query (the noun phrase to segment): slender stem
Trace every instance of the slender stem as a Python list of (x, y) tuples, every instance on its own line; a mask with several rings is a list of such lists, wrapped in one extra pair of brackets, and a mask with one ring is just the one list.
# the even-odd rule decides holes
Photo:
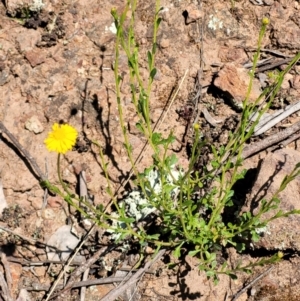
[(70, 193), (67, 186), (62, 179), (61, 175), (60, 162), (60, 155), (62, 154), (58, 153), (57, 162), (57, 169), (59, 181), (63, 188), (66, 193), (70, 196), (72, 195), (71, 191)]

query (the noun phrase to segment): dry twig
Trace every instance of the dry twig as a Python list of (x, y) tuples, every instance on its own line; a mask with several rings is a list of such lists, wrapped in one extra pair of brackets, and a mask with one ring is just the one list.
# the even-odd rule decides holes
[[(85, 287), (89, 286), (106, 284), (118, 282), (122, 282), (124, 279), (124, 277), (106, 277), (108, 278), (98, 279), (88, 280), (84, 281), (76, 282), (73, 283), (72, 288), (76, 288)], [(47, 291), (51, 288), (49, 287), (51, 286), (38, 283), (32, 283), (30, 287), (26, 287), (26, 290), (29, 291)], [(65, 288), (63, 287), (65, 286), (61, 283), (56, 286), (56, 288), (57, 290)]]
[(11, 295), (11, 293), (5, 280), (4, 276), (2, 272), (0, 272), (0, 286), (2, 290), (2, 296), (5, 301), (14, 301)]
[(289, 57), (291, 58), (288, 58), (276, 61), (268, 65), (264, 66), (261, 67), (256, 69), (255, 72), (256, 73), (264, 72), (265, 71), (275, 68), (284, 64), (290, 63), (293, 59), (293, 57)]
[[(264, 115), (262, 116), (260, 121), (259, 122), (256, 126), (254, 130), (253, 136), (257, 136), (262, 134), (274, 126), (278, 123), (286, 118), (292, 114), (300, 110), (300, 100), (296, 103), (288, 106), (284, 109), (278, 111), (264, 118)], [(252, 118), (251, 116), (251, 120), (255, 119), (254, 115)]]
[(6, 254), (3, 252), (1, 252), (1, 261), (3, 265), (5, 272), (5, 276), (7, 284), (8, 290), (11, 291), (12, 291), (12, 286), (13, 282), (12, 279), (9, 265), (8, 261), (6, 257)]
[(232, 300), (230, 301), (234, 301), (238, 299), (244, 292), (250, 288), (259, 280), (274, 269), (274, 266), (270, 266), (272, 267), (269, 267), (266, 271), (262, 273), (257, 277), (253, 280), (247, 285), (240, 290), (239, 292), (232, 296)]
[(30, 154), (18, 141), (14, 136), (14, 135), (10, 133), (10, 132), (4, 125), (0, 120), (0, 131), (6, 134), (12, 142), (17, 149), (21, 152), (33, 168), (37, 174), (39, 178), (39, 179), (44, 181), (48, 179), (47, 178), (41, 170), (35, 160)]
[[(86, 288), (87, 287), (83, 286), (80, 291), (80, 301), (84, 301), (85, 300)], [(90, 270), (90, 268), (87, 268), (84, 272), (82, 277), (82, 281), (86, 281), (88, 278)]]
[(263, 140), (253, 144), (245, 147), (241, 155), (241, 159), (244, 159), (249, 157), (265, 149), (288, 138), (292, 135), (300, 130), (300, 122), (298, 122), (287, 128), (273, 135), (268, 137)]

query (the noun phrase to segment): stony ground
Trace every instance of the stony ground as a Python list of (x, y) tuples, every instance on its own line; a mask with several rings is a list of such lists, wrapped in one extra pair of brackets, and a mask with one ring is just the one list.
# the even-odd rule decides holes
[[(118, 0), (45, 1), (41, 13), (33, 13), (40, 1), (6, 1), (0, 3), (0, 120), (37, 162), (50, 181), (57, 184), (56, 155), (48, 152), (43, 143), (54, 122), (66, 122), (77, 128), (80, 134), (76, 148), (67, 154), (62, 167), (63, 179), (76, 189), (78, 172), (85, 170), (89, 194), (93, 195), (95, 204), (106, 204), (110, 200), (106, 194), (107, 185), (99, 162), (98, 149), (90, 144), (90, 140), (98, 141), (110, 161), (109, 172), (115, 190), (126, 179), (130, 170), (130, 164), (124, 150), (118, 115), (113, 71), (115, 39), (115, 30), (110, 12), (114, 6), (120, 12), (124, 7), (124, 1)], [(161, 22), (158, 37), (157, 69), (151, 101), (151, 116), (154, 125), (168, 109), (172, 95), (182, 82), (177, 96), (160, 128), (163, 133), (173, 129), (178, 140), (172, 146), (178, 153), (180, 166), (187, 166), (188, 156), (183, 143), (191, 139), (188, 129), (190, 114), (195, 105), (192, 100), (201, 87), (201, 102), (198, 109), (202, 112), (199, 121), (208, 139), (217, 145), (226, 144), (228, 133), (240, 116), (238, 105), (244, 98), (249, 80), (247, 74), (256, 46), (262, 18), (266, 16), (271, 20), (262, 44), (261, 63), (249, 99), (254, 101), (264, 87), (270, 83), (275, 69), (282, 70), (300, 49), (300, 1), (286, 0), (192, 1), (162, 0)], [(2, 263), (9, 266), (12, 279), (10, 289), (14, 301), (22, 289), (28, 290), (28, 296), (17, 300), (42, 300), (45, 291), (32, 290), (34, 284), (50, 286), (61, 265), (49, 264), (45, 245), (56, 230), (68, 224), (65, 204), (56, 196), (45, 196), (34, 171), (8, 137), (3, 133), (0, 142), (0, 171), (1, 181), (0, 198), (7, 203), (1, 222)], [(241, 295), (238, 300), (300, 300), (299, 285), (299, 217), (294, 216), (283, 222), (273, 224), (270, 233), (252, 250), (243, 255), (237, 254), (234, 249), (228, 249), (228, 260), (233, 266), (240, 258), (245, 262), (282, 250), (287, 255), (265, 277)], [(137, 300), (230, 300), (235, 293), (267, 268), (254, 270), (252, 276), (241, 274), (236, 282), (221, 276), (219, 285), (215, 286), (198, 271), (196, 259), (186, 257), (177, 270), (167, 270), (160, 260), (153, 269), (161, 273), (146, 275), (139, 283)], [(262, 191), (271, 192), (300, 159), (298, 151), (300, 144), (296, 141), (283, 146), (279, 152), (273, 152), (276, 148), (261, 151), (244, 162), (244, 166), (252, 171), (250, 182), (255, 185), (244, 192), (245, 208), (251, 207), (251, 201), (258, 198)], [(154, 1), (139, 1), (136, 17), (136, 37), (140, 47), (140, 67), (143, 80), (147, 79), (146, 51), (151, 47)], [(126, 56), (121, 56), (120, 69), (123, 77), (122, 92), (122, 103), (130, 133), (130, 141), (136, 158), (146, 142), (133, 127), (137, 120), (131, 103)], [(270, 113), (300, 101), (300, 67), (298, 63), (286, 76)], [(284, 209), (299, 209), (299, 178), (282, 196)], [(300, 116), (297, 112), (251, 142), (261, 141), (300, 121)], [(113, 288), (113, 284), (90, 286), (84, 300), (99, 300)], [(105, 270), (96, 265), (91, 270), (88, 280), (106, 276)], [(151, 164), (151, 157), (146, 152), (139, 164), (140, 171)], [(113, 265), (113, 261), (122, 257), (118, 252), (111, 252), (105, 259), (107, 265)], [(65, 296), (64, 300), (79, 300), (77, 288)], [(87, 247), (81, 255), (88, 258), (95, 252)], [(94, 235), (87, 246), (93, 245)], [(130, 300), (124, 295), (123, 300)]]

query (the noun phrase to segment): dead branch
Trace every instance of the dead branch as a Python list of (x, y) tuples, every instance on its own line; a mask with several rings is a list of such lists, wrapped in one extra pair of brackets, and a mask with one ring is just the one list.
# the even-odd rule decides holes
[(0, 272), (0, 286), (2, 290), (2, 296), (5, 301), (14, 301), (11, 295), (11, 293), (5, 280), (4, 276), (2, 272)]
[(247, 285), (240, 290), (234, 295), (233, 294), (232, 299), (231, 301), (234, 301), (238, 299), (244, 292), (250, 288), (259, 280), (265, 276), (274, 269), (274, 266), (271, 266), (265, 271), (259, 275)]
[[(122, 282), (124, 279), (124, 277), (106, 277), (108, 278), (98, 279), (88, 280), (84, 281), (76, 282), (73, 283), (72, 288), (76, 288), (85, 287), (89, 286), (106, 284), (118, 282)], [(26, 287), (27, 292), (28, 291), (48, 291), (51, 287), (50, 285), (46, 285), (38, 283), (32, 283), (30, 287)], [(56, 286), (56, 290), (60, 290), (64, 288), (64, 285), (65, 284), (61, 283)]]
[(3, 265), (5, 272), (5, 276), (7, 284), (8, 290), (11, 291), (12, 291), (12, 283), (13, 283), (10, 270), (9, 264), (5, 253), (1, 252), (1, 261)]
[(268, 137), (263, 140), (245, 147), (242, 153), (241, 158), (244, 159), (249, 157), (265, 149), (288, 138), (292, 135), (300, 130), (300, 122), (298, 122), (287, 128), (273, 135)]

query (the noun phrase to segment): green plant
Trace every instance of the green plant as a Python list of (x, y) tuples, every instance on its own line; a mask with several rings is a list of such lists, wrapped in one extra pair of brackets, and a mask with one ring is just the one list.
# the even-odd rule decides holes
[[(169, 155), (169, 149), (175, 138), (171, 130), (166, 136), (153, 128), (150, 113), (151, 89), (157, 71), (155, 67), (155, 57), (157, 49), (157, 34), (160, 23), (160, 1), (156, 0), (154, 22), (152, 47), (147, 54), (149, 78), (146, 84), (143, 83), (139, 68), (139, 47), (135, 39), (134, 26), (137, 0), (128, 0), (124, 10), (119, 16), (116, 10), (111, 11), (117, 29), (116, 38), (114, 71), (116, 84), (116, 96), (118, 107), (120, 124), (124, 140), (124, 145), (136, 179), (137, 192), (131, 195), (131, 201), (125, 200), (118, 202), (108, 176), (108, 164), (99, 144), (94, 142), (99, 148), (99, 154), (108, 185), (107, 193), (110, 195), (116, 211), (110, 214), (108, 208), (101, 206), (95, 208), (81, 200), (76, 199), (65, 189), (66, 194), (60, 192), (67, 202), (76, 208), (86, 217), (91, 219), (114, 234), (115, 241), (119, 242), (129, 237), (143, 247), (150, 244), (158, 249), (163, 246), (173, 248), (175, 257), (180, 257), (182, 251), (188, 249), (190, 255), (199, 257), (199, 269), (204, 271), (217, 282), (219, 272), (234, 277), (236, 271), (248, 271), (254, 266), (278, 261), (282, 256), (281, 252), (268, 259), (263, 259), (244, 266), (239, 264), (233, 269), (229, 269), (225, 263), (220, 267), (216, 261), (217, 253), (227, 246), (233, 246), (239, 251), (243, 251), (246, 246), (244, 240), (256, 241), (260, 238), (259, 230), (264, 227), (272, 220), (300, 212), (296, 210), (285, 212), (277, 210), (279, 203), (278, 195), (300, 172), (300, 165), (296, 166), (293, 172), (285, 178), (279, 189), (269, 201), (263, 200), (256, 216), (247, 211), (232, 222), (225, 222), (222, 215), (224, 209), (233, 206), (234, 184), (245, 176), (246, 170), (240, 171), (242, 164), (242, 151), (246, 141), (250, 138), (261, 116), (269, 107), (280, 88), (284, 76), (292, 67), (299, 58), (299, 53), (286, 69), (280, 73), (272, 86), (268, 87), (254, 104), (250, 104), (248, 100), (264, 34), (269, 20), (263, 19), (258, 41), (258, 47), (253, 62), (253, 68), (249, 73), (251, 78), (247, 95), (243, 103), (243, 110), (239, 125), (235, 131), (230, 134), (229, 142), (218, 149), (211, 145), (213, 158), (208, 166), (203, 168), (202, 172), (196, 171), (194, 167), (201, 153), (201, 149), (207, 142), (203, 140), (200, 125), (194, 124), (194, 138), (188, 170), (176, 169), (177, 157), (173, 154)], [(134, 157), (129, 139), (125, 118), (123, 113), (121, 88), (122, 78), (119, 72), (119, 60), (121, 51), (126, 54), (128, 61), (129, 80), (133, 105), (139, 120), (135, 126), (146, 139), (152, 154), (153, 164), (140, 174)], [(159, 226), (157, 232), (149, 235), (147, 225), (138, 222), (152, 213)], [(262, 215), (271, 210), (275, 210), (273, 217), (265, 220)], [(44, 183), (51, 191), (58, 191), (51, 184)], [(259, 106), (264, 96), (267, 100), (264, 107)], [(78, 206), (79, 201), (85, 204), (85, 210)], [(254, 121), (250, 116), (256, 112), (258, 116)], [(232, 178), (226, 177), (229, 170)], [(130, 21), (127, 17), (130, 9)]]

